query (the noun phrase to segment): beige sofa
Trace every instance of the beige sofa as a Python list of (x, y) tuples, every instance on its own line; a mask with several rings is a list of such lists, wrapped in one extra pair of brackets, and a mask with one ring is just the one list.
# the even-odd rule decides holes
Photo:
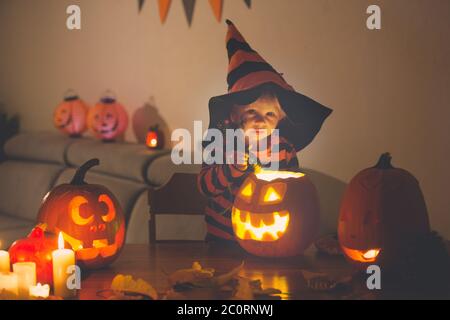
[(0, 248), (5, 249), (14, 241), (27, 235), (35, 223), (36, 216), (44, 195), (56, 185), (69, 182), (76, 168), (87, 160), (94, 158), (100, 158), (100, 166), (94, 168), (87, 174), (86, 182), (105, 185), (116, 195), (126, 214), (127, 228), (127, 243), (147, 243), (149, 238), (148, 230), (149, 208), (147, 197), (148, 186), (159, 186), (168, 181), (174, 172), (199, 172), (200, 166), (175, 166), (170, 160), (170, 150), (150, 150), (142, 145), (130, 143), (105, 143), (88, 138), (72, 139), (56, 133), (22, 133), (9, 140), (4, 147), (8, 159), (0, 164)]

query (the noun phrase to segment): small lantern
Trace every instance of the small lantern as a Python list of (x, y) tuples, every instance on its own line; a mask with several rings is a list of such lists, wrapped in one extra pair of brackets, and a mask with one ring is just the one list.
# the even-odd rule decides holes
[(159, 125), (154, 125), (156, 126), (151, 126), (148, 130), (146, 137), (146, 144), (148, 148), (153, 149), (162, 149), (164, 144), (164, 140), (162, 131), (159, 130)]
[(64, 134), (68, 135), (73, 138), (80, 137), (87, 128), (86, 120), (89, 109), (88, 105), (84, 101), (80, 99), (76, 93), (69, 89), (65, 94), (64, 101), (59, 104), (56, 108), (53, 115), (53, 120), (55, 127), (59, 130)]
[(100, 139), (105, 142), (113, 142), (124, 134), (128, 126), (128, 115), (123, 105), (116, 101), (115, 95), (108, 90), (96, 105), (89, 110), (88, 117), (88, 126), (96, 138)]
[(243, 183), (236, 196), (232, 212), (232, 223), (234, 232), (239, 243), (246, 251), (259, 256), (274, 257), (282, 257), (300, 255), (315, 240), (319, 227), (319, 205), (316, 190), (313, 184), (304, 174), (299, 172), (258, 170), (259, 172), (251, 173)]

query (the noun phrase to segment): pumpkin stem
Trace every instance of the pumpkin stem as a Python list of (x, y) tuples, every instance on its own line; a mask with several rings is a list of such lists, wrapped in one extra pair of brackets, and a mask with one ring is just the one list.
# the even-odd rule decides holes
[(87, 172), (91, 167), (99, 165), (99, 159), (95, 158), (89, 160), (79, 167), (70, 183), (72, 185), (83, 185), (87, 183), (84, 180), (85, 176)]
[(392, 157), (389, 152), (386, 152), (381, 155), (377, 163), (374, 167), (374, 168), (381, 169), (392, 169), (395, 168), (391, 165), (391, 161)]

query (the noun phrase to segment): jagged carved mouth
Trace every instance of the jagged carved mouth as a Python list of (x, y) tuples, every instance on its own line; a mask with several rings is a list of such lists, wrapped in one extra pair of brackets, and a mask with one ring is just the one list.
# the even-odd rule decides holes
[(111, 244), (109, 243), (108, 239), (97, 239), (92, 241), (92, 246), (88, 247), (84, 245), (83, 241), (74, 238), (63, 232), (62, 233), (65, 241), (69, 243), (76, 254), (76, 258), (80, 260), (91, 260), (96, 258), (99, 256), (106, 258), (115, 255), (118, 248), (116, 243)]
[(376, 248), (367, 250), (361, 250), (351, 249), (344, 246), (342, 246), (342, 248), (344, 252), (350, 259), (361, 262), (374, 262), (377, 258), (381, 250), (380, 248)]
[(105, 129), (99, 130), (95, 128), (95, 131), (99, 133), (105, 134), (109, 133), (113, 133), (118, 127), (118, 123), (119, 125), (118, 121), (115, 121), (114, 126), (110, 129)]
[(66, 127), (70, 124), (71, 124), (72, 120), (72, 116), (71, 114), (65, 123), (58, 126), (60, 129), (64, 129)]
[(268, 213), (251, 213), (247, 211), (243, 211), (233, 207), (232, 216), (232, 221), (234, 232), (239, 239), (246, 240), (269, 241), (275, 241), (280, 239), (285, 233), (289, 223), (290, 216), (288, 211), (284, 211)]

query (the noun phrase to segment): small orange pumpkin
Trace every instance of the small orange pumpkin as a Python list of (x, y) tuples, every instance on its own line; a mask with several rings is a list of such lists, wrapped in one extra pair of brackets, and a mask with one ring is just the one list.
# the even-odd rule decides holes
[(100, 99), (100, 100), (95, 106), (91, 108), (88, 114), (88, 126), (96, 138), (101, 139), (106, 142), (115, 140), (124, 134), (128, 125), (128, 116), (125, 108), (112, 97), (107, 96)]
[(64, 98), (64, 101), (59, 104), (56, 108), (54, 112), (53, 118), (55, 127), (63, 133), (68, 135), (71, 137), (80, 137), (87, 128), (86, 121), (89, 108), (86, 103), (76, 95), (71, 95)]
[(240, 245), (247, 251), (258, 256), (273, 257), (285, 257), (299, 255), (314, 241), (319, 229), (320, 218), (318, 198), (316, 190), (313, 184), (303, 173), (286, 171), (273, 171), (261, 170), (261, 171), (250, 174), (243, 183), (236, 196), (232, 211), (232, 220), (233, 230)]
[(86, 268), (100, 268), (113, 262), (118, 256), (123, 246), (125, 235), (125, 218), (119, 203), (113, 194), (103, 185), (87, 184), (84, 180), (85, 173), (92, 167), (99, 164), (99, 159), (91, 159), (79, 167), (70, 183), (58, 185), (46, 195), (38, 214), (38, 222), (45, 226), (45, 230), (55, 234), (62, 232), (65, 241), (70, 244), (76, 255), (77, 263)]
[(394, 262), (408, 243), (419, 237), (426, 236), (430, 233), (430, 229), (426, 205), (418, 182), (414, 176), (407, 171), (399, 168), (394, 168), (391, 164), (391, 157), (389, 153), (383, 153), (375, 166), (361, 171), (351, 180), (344, 194), (341, 206), (338, 227), (338, 235), (340, 244), (345, 254), (349, 260), (362, 266), (368, 263), (375, 263), (387, 266)]

